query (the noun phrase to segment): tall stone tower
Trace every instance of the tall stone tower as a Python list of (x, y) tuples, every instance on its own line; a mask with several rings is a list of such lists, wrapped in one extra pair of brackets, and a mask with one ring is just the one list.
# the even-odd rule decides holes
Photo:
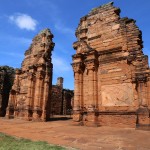
[(9, 103), (7, 110), (7, 112), (6, 117), (11, 118), (23, 118), (27, 120), (46, 121), (49, 117), (50, 111), (50, 103), (51, 95), (50, 95), (52, 84), (52, 74), (53, 66), (51, 62), (51, 53), (53, 49), (54, 45), (53, 40), (52, 42), (53, 35), (49, 29), (44, 29), (37, 35), (36, 35), (32, 41), (32, 43), (28, 50), (26, 50), (25, 54), (25, 58), (23, 62), (22, 61), (22, 65), (21, 69), (16, 69), (16, 74), (14, 83), (10, 94)]
[(61, 87), (62, 87), (63, 90), (63, 80), (65, 80), (61, 77), (58, 77), (57, 80), (57, 85)]
[(91, 10), (89, 14), (81, 18), (79, 25), (76, 31), (76, 36), (78, 40), (73, 45), (73, 46), (77, 53), (73, 55), (73, 63), (72, 65), (74, 73), (75, 82), (74, 99), (74, 112), (73, 119), (75, 124), (81, 124), (91, 126), (105, 125), (116, 126), (125, 126), (134, 127), (137, 125), (150, 125), (149, 111), (150, 109), (150, 72), (148, 64), (148, 57), (144, 55), (142, 49), (143, 47), (142, 36), (141, 32), (135, 24), (135, 20), (127, 18), (120, 18), (120, 9), (113, 6), (112, 2)]

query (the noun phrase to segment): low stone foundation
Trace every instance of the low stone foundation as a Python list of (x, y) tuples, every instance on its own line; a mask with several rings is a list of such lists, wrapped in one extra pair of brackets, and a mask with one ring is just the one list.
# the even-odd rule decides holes
[(97, 113), (87, 113), (80, 115), (82, 114), (74, 114), (73, 117), (74, 125), (82, 125), (95, 127), (102, 126), (120, 127), (126, 127), (135, 128), (138, 120), (137, 120), (138, 118), (135, 112), (122, 113), (118, 113), (110, 112), (112, 113), (108, 112), (110, 113), (104, 112), (101, 112)]
[(98, 121), (101, 127), (102, 126), (106, 126), (121, 127), (128, 127), (135, 128), (136, 126), (137, 116), (135, 115), (101, 115), (98, 117)]

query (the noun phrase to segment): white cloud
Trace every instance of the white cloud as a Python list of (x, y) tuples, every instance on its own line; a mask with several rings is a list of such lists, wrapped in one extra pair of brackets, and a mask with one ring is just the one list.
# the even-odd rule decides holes
[(35, 30), (38, 22), (30, 16), (26, 14), (16, 13), (16, 14), (9, 16), (9, 20), (15, 24), (21, 29), (32, 30), (32, 31)]

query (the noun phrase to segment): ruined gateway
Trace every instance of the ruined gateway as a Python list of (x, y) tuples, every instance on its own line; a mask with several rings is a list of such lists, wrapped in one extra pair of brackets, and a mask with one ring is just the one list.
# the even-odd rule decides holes
[(74, 109), (73, 120), (75, 125), (99, 126), (104, 125), (126, 127), (134, 127), (137, 125), (150, 125), (149, 113), (150, 103), (150, 72), (148, 64), (148, 57), (142, 53), (143, 44), (141, 32), (135, 24), (135, 20), (127, 18), (120, 18), (120, 9), (113, 6), (112, 2), (94, 9), (87, 15), (81, 18), (79, 25), (76, 31), (77, 42), (74, 42), (73, 46), (77, 53), (73, 55), (73, 63), (72, 65), (74, 73), (74, 82), (75, 86), (74, 93)]
[(53, 35), (49, 29), (44, 29), (36, 36), (34, 38), (30, 47), (25, 53), (25, 58), (23, 62), (22, 61), (22, 65), (21, 69), (17, 69), (15, 78), (9, 98), (9, 103), (7, 109), (6, 117), (9, 118), (14, 118), (14, 117), (27, 119), (25, 120), (45, 121), (49, 118), (50, 112), (50, 97), (52, 82), (52, 70), (53, 66), (51, 62), (51, 51), (53, 50), (54, 44), (52, 41)]

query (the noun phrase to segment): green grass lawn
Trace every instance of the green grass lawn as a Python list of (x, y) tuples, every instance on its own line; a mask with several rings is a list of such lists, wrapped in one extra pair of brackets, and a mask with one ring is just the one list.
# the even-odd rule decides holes
[(6, 135), (2, 133), (0, 133), (0, 150), (67, 150), (64, 148), (59, 146), (51, 145), (46, 142), (40, 141), (35, 142), (27, 139), (17, 138)]

